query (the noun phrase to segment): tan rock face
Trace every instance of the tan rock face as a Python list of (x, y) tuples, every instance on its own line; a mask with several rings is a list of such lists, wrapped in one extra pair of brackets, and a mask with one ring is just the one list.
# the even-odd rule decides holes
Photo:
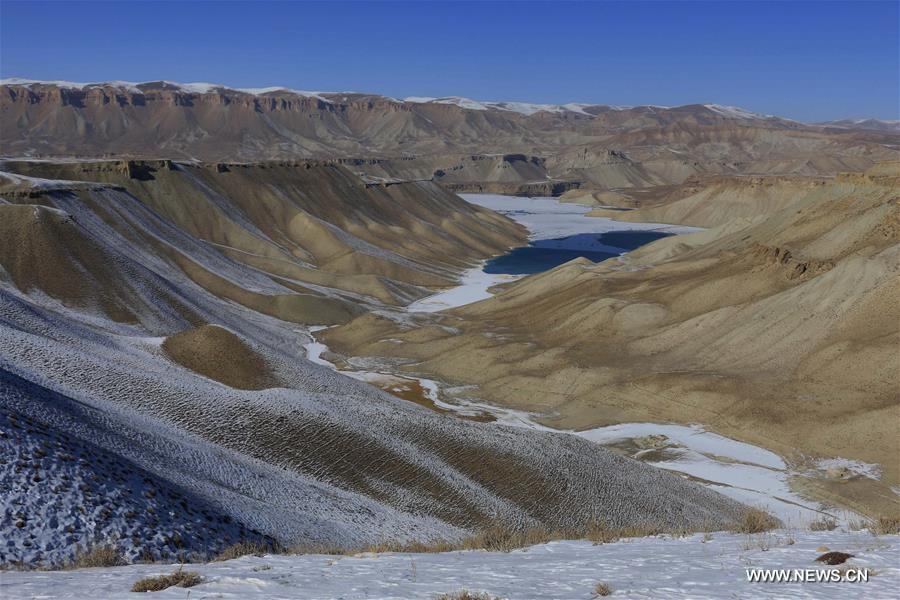
[[(698, 104), (670, 109), (642, 107), (615, 110), (602, 106), (587, 107), (584, 114), (561, 110), (524, 114), (494, 106), (478, 111), (453, 104), (404, 102), (376, 95), (340, 93), (311, 96), (283, 90), (252, 94), (216, 86), (201, 93), (162, 82), (150, 82), (134, 88), (102, 83), (79, 89), (43, 84), (13, 84), (0, 86), (0, 142), (6, 155), (129, 156), (251, 161), (304, 157), (380, 157), (393, 159), (373, 170), (358, 165), (370, 174), (388, 171), (392, 178), (411, 179), (407, 158), (414, 156), (425, 160), (415, 178), (430, 178), (442, 170), (453, 185), (484, 185), (484, 191), (518, 191), (514, 186), (545, 184), (549, 193), (560, 194), (581, 184), (605, 189), (679, 183), (692, 175), (723, 173), (793, 173), (811, 175), (866, 169), (877, 160), (896, 159), (899, 133), (887, 131), (827, 129), (774, 118), (739, 119)], [(470, 164), (454, 172), (461, 156), (485, 155), (487, 162), (509, 167), (509, 162), (495, 156), (519, 154), (535, 158), (533, 168), (489, 169)], [(522, 194), (538, 189), (520, 188)]]

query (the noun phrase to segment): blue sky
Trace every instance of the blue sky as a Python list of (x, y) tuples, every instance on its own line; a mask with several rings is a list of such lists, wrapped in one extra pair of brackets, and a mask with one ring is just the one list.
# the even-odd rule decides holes
[(0, 76), (80, 81), (125, 80), (208, 81), (238, 87), (283, 86), (310, 90), (375, 92), (397, 97), (459, 95), (484, 100), (675, 105), (711, 101), (804, 120), (856, 117), (898, 118), (900, 86), (900, 2), (516, 2), (323, 3), (303, 2), (24, 2), (0, 0)]

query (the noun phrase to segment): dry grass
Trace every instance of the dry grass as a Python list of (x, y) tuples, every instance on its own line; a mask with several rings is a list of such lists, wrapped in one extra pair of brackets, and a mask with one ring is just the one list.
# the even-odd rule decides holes
[(457, 592), (442, 594), (434, 599), (437, 600), (501, 600), (501, 598), (492, 595), (486, 592), (471, 592), (464, 589)]
[(266, 544), (256, 541), (243, 541), (234, 544), (226, 548), (212, 559), (212, 561), (222, 561), (234, 559), (249, 555), (258, 556), (262, 556), (268, 553), (273, 553), (275, 549)]
[(59, 567), (64, 570), (73, 569), (124, 566), (127, 563), (124, 557), (116, 547), (111, 545), (106, 545), (83, 549), (78, 548), (74, 557), (71, 561)]
[(598, 582), (594, 588), (594, 592), (595, 596), (599, 597), (603, 597), (608, 596), (612, 593), (612, 589), (607, 583), (603, 582)]
[(767, 513), (757, 508), (750, 508), (744, 515), (741, 521), (735, 525), (734, 531), (738, 533), (752, 534), (764, 532), (776, 528), (779, 524), (777, 520)]
[(773, 536), (766, 533), (755, 535), (749, 535), (747, 539), (741, 544), (741, 549), (745, 551), (752, 551), (759, 550), (765, 552), (769, 551), (773, 547), (778, 545), (778, 540)]
[(836, 520), (830, 517), (825, 517), (815, 521), (810, 522), (809, 527), (810, 531), (832, 531), (837, 528), (838, 525)]
[(185, 588), (193, 587), (203, 582), (203, 578), (196, 572), (192, 571), (184, 571), (182, 567), (170, 574), (143, 578), (135, 582), (130, 590), (133, 592), (152, 592), (161, 591), (174, 586)]
[(882, 516), (874, 520), (871, 525), (870, 528), (872, 532), (878, 535), (900, 534), (900, 518), (896, 517), (888, 517)]
[[(518, 528), (503, 524), (497, 524), (460, 540), (439, 540), (404, 542), (386, 541), (366, 546), (351, 548), (321, 544), (299, 544), (276, 552), (291, 554), (353, 555), (363, 553), (434, 553), (469, 550), (481, 550), (506, 552), (558, 540), (585, 540), (597, 543), (609, 543), (625, 538), (643, 537), (663, 534), (677, 536), (683, 536), (694, 532), (686, 529), (673, 529), (651, 524), (621, 528), (609, 528), (601, 521), (591, 521), (582, 526), (568, 529), (554, 529), (542, 527)], [(245, 552), (223, 557), (232, 549), (228, 549), (216, 559), (225, 560), (253, 552)]]

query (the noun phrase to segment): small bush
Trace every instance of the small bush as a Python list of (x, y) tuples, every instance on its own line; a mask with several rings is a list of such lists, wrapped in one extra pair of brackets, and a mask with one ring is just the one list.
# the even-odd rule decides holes
[(203, 578), (196, 572), (179, 569), (168, 575), (162, 575), (140, 579), (134, 583), (131, 589), (132, 592), (152, 592), (161, 591), (174, 586), (185, 588), (193, 587), (203, 582)]
[(106, 567), (122, 566), (128, 563), (120, 552), (115, 546), (108, 545), (106, 546), (99, 546), (82, 550), (80, 547), (76, 550), (75, 556), (71, 562), (63, 566), (63, 568), (72, 569)]
[(777, 527), (779, 523), (777, 520), (767, 513), (757, 508), (750, 508), (744, 515), (742, 519), (735, 527), (735, 531), (739, 533), (753, 534), (768, 531)]
[(442, 594), (434, 599), (437, 600), (501, 600), (499, 597), (493, 596), (485, 592), (471, 592), (464, 589), (454, 593)]
[(215, 561), (222, 561), (234, 559), (249, 555), (258, 556), (262, 556), (273, 551), (269, 545), (255, 541), (243, 541), (234, 544), (226, 548), (212, 559)]
[(598, 582), (594, 588), (594, 592), (595, 596), (599, 597), (603, 597), (608, 596), (612, 593), (612, 589), (607, 583), (603, 582)]
[(886, 517), (882, 516), (874, 520), (871, 528), (872, 532), (879, 535), (900, 534), (900, 518), (894, 517)]

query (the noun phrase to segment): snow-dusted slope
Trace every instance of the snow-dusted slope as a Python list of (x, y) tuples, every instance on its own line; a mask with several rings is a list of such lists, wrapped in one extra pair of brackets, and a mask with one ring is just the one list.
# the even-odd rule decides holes
[[(554, 542), (508, 553), (471, 551), (433, 554), (368, 554), (346, 557), (316, 555), (247, 557), (218, 563), (184, 565), (184, 569), (199, 572), (206, 581), (190, 590), (190, 598), (334, 600), (428, 600), (463, 589), (488, 593), (507, 600), (588, 600), (596, 597), (593, 590), (600, 581), (610, 586), (613, 598), (716, 600), (724, 598), (806, 598), (842, 600), (850, 598), (893, 599), (900, 584), (900, 540), (897, 535), (876, 537), (866, 532), (840, 532), (777, 531), (753, 536), (717, 533), (708, 538), (701, 534), (682, 538), (651, 537), (594, 545), (588, 542)], [(6, 573), (0, 583), (0, 593), (6, 598), (134, 598), (129, 587), (142, 577), (171, 573), (179, 565), (135, 565), (127, 567), (59, 572)], [(812, 578), (836, 569), (814, 561), (824, 547), (855, 554), (843, 567), (851, 578), (867, 570), (868, 582), (774, 583), (749, 583), (746, 569), (812, 569)], [(188, 589), (174, 588), (154, 594), (154, 598), (185, 598)]]
[[(385, 308), (377, 299), (292, 278), (290, 259), (351, 271), (384, 266), (396, 277), (433, 277), (454, 271), (451, 261), (438, 270), (412, 252), (416, 244), (436, 244), (477, 237), (456, 221), (477, 209), (465, 204), (449, 219), (432, 184), (415, 185), (402, 196), (393, 185), (389, 202), (373, 195), (338, 212), (340, 197), (368, 188), (346, 175), (319, 180), (314, 194), (290, 169), (308, 176), (313, 166), (265, 167), (258, 185), (281, 195), (226, 194), (221, 181), (237, 186), (248, 167), (235, 166), (218, 179), (176, 165), (147, 171), (131, 163), (122, 185), (29, 187), (30, 179), (18, 179), (3, 194), (14, 204), (0, 204), (0, 265), (0, 406), (7, 421), (25, 424), (4, 441), (0, 477), (18, 492), (3, 497), (3, 561), (52, 562), (73, 554), (76, 544), (116, 543), (130, 555), (170, 556), (182, 551), (213, 552), (238, 537), (271, 536), (283, 544), (322, 543), (352, 546), (386, 540), (454, 538), (501, 521), (511, 526), (576, 527), (600, 518), (611, 527), (650, 524), (666, 527), (725, 526), (740, 516), (745, 507), (675, 476), (610, 453), (573, 436), (479, 424), (439, 414), (305, 360), (306, 324), (333, 309), (309, 304), (313, 297), (371, 309)], [(216, 345), (192, 350), (214, 362), (202, 371), (167, 350), (176, 333), (196, 331), (201, 324), (215, 324), (238, 341), (236, 348), (265, 363), (270, 374), (264, 389), (230, 387), (217, 378), (215, 356), (228, 350)], [(196, 534), (198, 514), (222, 525), (204, 537)], [(102, 176), (122, 164), (65, 166)], [(399, 229), (405, 256), (381, 246)], [(430, 217), (444, 224), (440, 234), (428, 234)], [(175, 538), (190, 538), (184, 549), (172, 546)], [(310, 227), (311, 213), (327, 225)], [(221, 366), (242, 357), (221, 355)], [(280, 228), (274, 215), (291, 214)], [(62, 455), (82, 460), (71, 466)], [(87, 514), (73, 516), (83, 504)]]

